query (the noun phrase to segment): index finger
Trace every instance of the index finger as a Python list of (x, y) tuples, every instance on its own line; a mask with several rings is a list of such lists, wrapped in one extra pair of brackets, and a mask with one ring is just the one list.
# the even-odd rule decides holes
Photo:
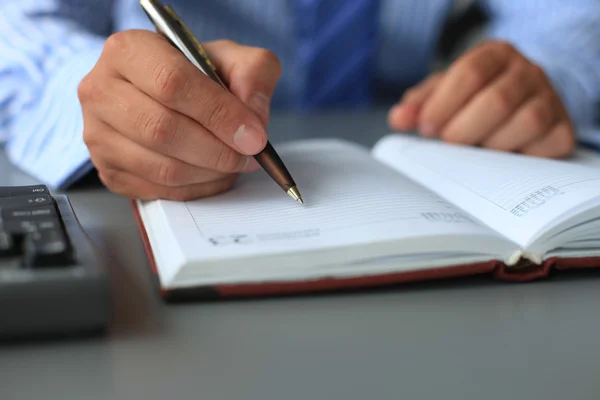
[(266, 144), (267, 136), (264, 126), (257, 115), (253, 112), (240, 100), (206, 76), (190, 62), (174, 47), (159, 35), (148, 31), (126, 31), (111, 36), (107, 41), (106, 45), (111, 56), (110, 61), (120, 77), (130, 82), (140, 90), (169, 108), (196, 120), (231, 148), (236, 149), (242, 154), (253, 155), (261, 151)]
[(493, 43), (475, 48), (456, 61), (449, 69), (435, 91), (429, 98), (423, 107), (419, 122), (419, 129), (425, 134), (439, 133), (443, 127), (469, 100), (475, 94), (483, 88), (506, 68), (510, 60), (509, 52), (513, 49), (508, 45)]

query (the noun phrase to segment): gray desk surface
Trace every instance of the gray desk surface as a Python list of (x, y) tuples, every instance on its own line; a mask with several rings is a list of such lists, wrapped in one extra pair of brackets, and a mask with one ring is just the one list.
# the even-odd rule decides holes
[[(84, 340), (19, 344), (0, 346), (0, 399), (198, 399), (428, 399), (502, 399), (600, 399), (600, 274), (592, 272), (561, 275), (546, 281), (529, 284), (506, 284), (484, 278), (464, 279), (350, 293), (305, 297), (168, 305), (161, 302), (151, 287), (145, 257), (127, 201), (97, 186), (70, 191), (70, 197), (85, 229), (115, 262), (111, 269), (115, 318), (109, 336)], [(368, 145), (387, 132), (384, 112), (308, 117), (277, 116), (270, 128), (274, 140), (305, 135), (332, 135), (350, 138)], [(32, 180), (10, 167), (5, 159), (0, 158), (0, 184), (26, 184)]]

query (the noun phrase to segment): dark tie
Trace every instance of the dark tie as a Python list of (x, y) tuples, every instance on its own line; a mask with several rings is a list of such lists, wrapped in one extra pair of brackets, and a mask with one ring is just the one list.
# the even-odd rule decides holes
[(355, 107), (369, 104), (372, 95), (371, 91), (376, 45), (379, 8), (377, 0), (294, 0), (296, 7), (295, 14), (298, 37), (297, 71), (300, 75), (300, 108), (313, 109), (329, 107)]

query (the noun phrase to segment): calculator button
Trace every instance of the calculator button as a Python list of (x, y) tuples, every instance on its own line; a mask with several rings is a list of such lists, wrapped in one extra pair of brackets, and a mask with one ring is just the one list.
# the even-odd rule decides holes
[(38, 195), (50, 195), (49, 191), (47, 187), (43, 185), (35, 185), (33, 186), (9, 187), (0, 187), (0, 198), (7, 197), (19, 196)]
[(37, 230), (37, 225), (35, 222), (28, 220), (19, 220), (15, 221), (2, 221), (2, 228), (4, 231), (13, 235), (24, 235), (28, 233), (33, 232)]
[(10, 256), (16, 255), (18, 252), (18, 248), (13, 240), (12, 236), (6, 232), (0, 230), (0, 258)]
[(72, 263), (72, 250), (65, 236), (61, 230), (54, 229), (52, 230), (42, 230), (28, 234), (25, 238), (24, 245), (24, 264), (28, 267), (42, 267), (65, 266)]
[(14, 235), (22, 235), (40, 230), (48, 230), (61, 229), (62, 227), (58, 218), (54, 217), (55, 218), (49, 218), (29, 220), (14, 220), (4, 221), (0, 224), (0, 228), (5, 231)]
[(7, 197), (0, 197), (0, 208), (4, 208), (25, 207), (29, 206), (33, 207), (46, 206), (54, 205), (52, 199), (49, 195), (35, 195), (31, 196)]
[(44, 206), (46, 207), (27, 208), (29, 207), (8, 208), (4, 208), (1, 215), (3, 220), (8, 222), (8, 221), (31, 220), (31, 221), (43, 219), (56, 216), (56, 209), (52, 206)]
[(58, 230), (62, 229), (62, 227), (58, 219), (54, 218), (55, 219), (51, 219), (41, 220), (36, 222), (36, 229), (41, 231), (48, 230)]

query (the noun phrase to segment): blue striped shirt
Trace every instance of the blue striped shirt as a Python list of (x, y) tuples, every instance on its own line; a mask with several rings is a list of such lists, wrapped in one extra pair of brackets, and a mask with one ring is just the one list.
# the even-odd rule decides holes
[[(12, 162), (52, 187), (65, 187), (91, 168), (88, 151), (82, 140), (83, 126), (81, 108), (77, 98), (77, 85), (99, 58), (105, 38), (113, 32), (134, 28), (154, 29), (136, 0), (1, 0), (0, 5), (0, 137)], [(594, 0), (477, 0), (491, 18), (487, 37), (508, 40), (546, 71), (580, 131), (587, 132), (585, 137), (600, 140), (600, 134), (591, 128), (597, 125), (600, 93), (600, 1)], [(269, 48), (280, 58), (284, 72), (273, 101), (273, 107), (288, 107), (294, 103), (294, 58), (296, 53), (292, 9), (289, 1), (241, 0), (173, 0), (168, 2), (179, 12), (201, 40), (228, 38), (244, 44)], [(376, 79), (391, 87), (405, 88), (416, 83), (430, 72), (441, 27), (460, 0), (381, 0), (379, 23), (379, 45), (376, 58)]]

